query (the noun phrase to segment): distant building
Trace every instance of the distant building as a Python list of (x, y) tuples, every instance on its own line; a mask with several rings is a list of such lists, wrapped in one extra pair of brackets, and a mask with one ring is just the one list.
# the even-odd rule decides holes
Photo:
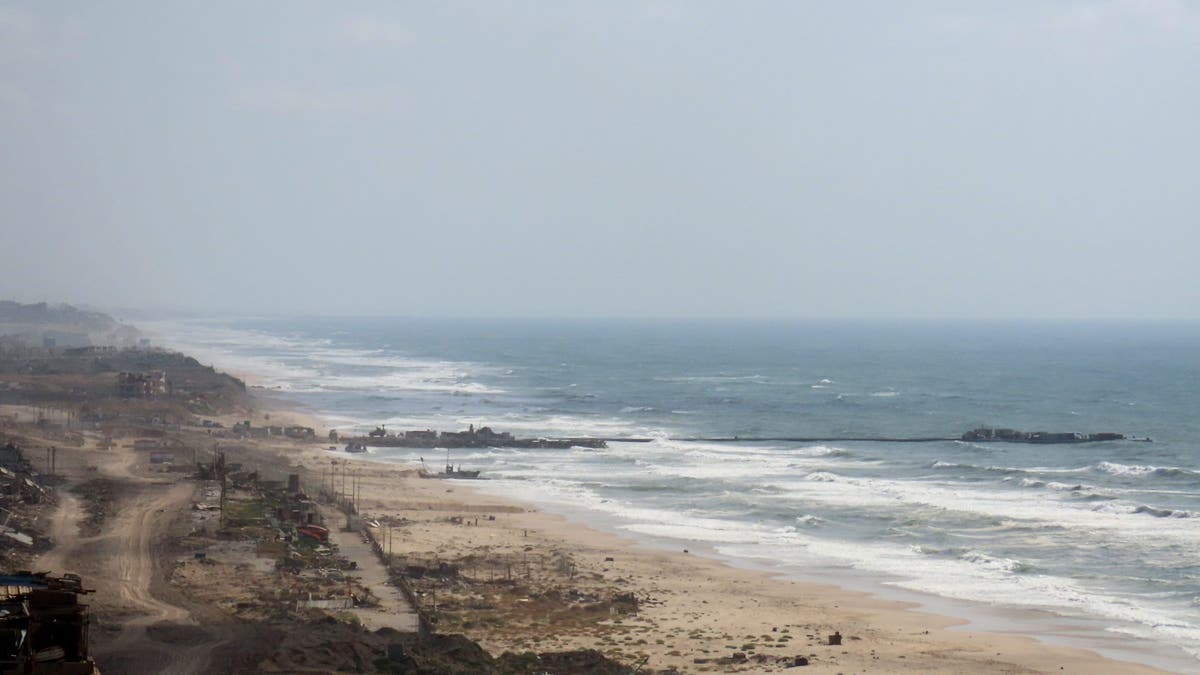
[(168, 394), (170, 390), (170, 383), (164, 371), (156, 370), (141, 372), (119, 372), (117, 378), (117, 391), (119, 396), (123, 398), (143, 398), (161, 396)]

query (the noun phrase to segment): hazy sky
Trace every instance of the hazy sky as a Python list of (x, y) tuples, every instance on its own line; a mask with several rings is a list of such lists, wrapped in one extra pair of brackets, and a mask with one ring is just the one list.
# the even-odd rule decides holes
[(1200, 318), (1200, 1), (1100, 0), (961, 2), (251, 2), (0, 2), (0, 298), (81, 302), (106, 306), (348, 314), (885, 317), (1039, 317)]

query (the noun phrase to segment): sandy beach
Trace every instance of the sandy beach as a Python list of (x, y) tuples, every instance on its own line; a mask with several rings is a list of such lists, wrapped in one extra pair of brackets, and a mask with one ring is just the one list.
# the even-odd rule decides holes
[[(585, 522), (539, 511), (537, 506), (487, 495), (474, 481), (420, 479), (415, 468), (386, 465), (360, 455), (305, 449), (281, 458), (310, 482), (323, 480), (334, 461), (358, 478), (359, 512), (390, 527), (396, 566), (450, 564), (459, 570), (455, 580), (428, 589), (440, 619), (439, 630), (459, 630), (495, 653), (517, 649), (552, 650), (594, 648), (628, 663), (683, 672), (774, 672), (794, 665), (796, 656), (805, 657), (812, 672), (997, 672), (1151, 673), (1158, 669), (1111, 660), (1088, 651), (1052, 646), (1028, 637), (954, 629), (964, 621), (913, 610), (912, 605), (881, 600), (835, 586), (790, 581), (759, 571), (743, 569), (686, 550), (666, 551), (590, 527)], [(638, 600), (636, 613), (624, 607), (595, 614), (579, 598), (608, 598), (631, 592)], [(287, 417), (286, 401), (276, 399), (273, 419)], [(835, 631), (843, 637), (840, 647), (827, 644)]]
[[(622, 667), (650, 672), (774, 672), (802, 666), (806, 672), (941, 673), (1148, 673), (1161, 671), (1019, 636), (952, 629), (962, 622), (831, 585), (805, 583), (727, 564), (696, 551), (666, 550), (590, 527), (585, 515), (567, 518), (486, 493), (481, 481), (422, 479), (415, 467), (371, 461), (370, 455), (331, 451), (321, 419), (266, 391), (247, 400), (246, 407), (205, 416), (224, 430), (185, 424), (154, 432), (160, 445), (173, 447), (182, 471), (156, 465), (136, 441), (140, 432), (127, 428), (114, 441), (95, 431), (73, 432), (73, 447), (60, 449), (58, 471), (68, 486), (107, 481), (102, 502), (94, 491), (65, 492), (50, 523), (52, 546), (36, 563), (40, 567), (80, 572), (98, 591), (90, 601), (95, 612), (94, 653), (108, 672), (342, 672), (355, 670), (399, 639), (394, 631), (414, 630), (417, 609), (439, 636), (461, 634), (493, 655), (523, 652), (532, 672), (614, 672), (610, 670), (536, 669), (536, 663), (554, 653), (594, 650)], [(186, 457), (212, 458), (217, 450), (254, 479), (230, 497), (233, 513), (257, 507), (267, 487), (297, 473), (304, 494), (317, 500), (333, 543), (353, 564), (344, 586), (286, 572), (278, 558), (289, 550), (278, 541), (279, 526), (218, 527), (212, 515), (217, 484), (191, 476)], [(30, 409), (12, 408), (6, 433), (21, 439), (33, 456), (68, 433), (20, 419)], [(253, 425), (300, 425), (315, 428), (315, 438), (232, 438), (225, 430), (246, 419)], [(322, 596), (337, 610), (297, 609)], [(96, 503), (107, 518), (87, 530)], [(335, 495), (358, 514), (346, 517), (333, 503)], [(416, 608), (389, 581), (407, 584)], [(41, 410), (72, 409), (68, 398)], [(346, 595), (368, 601), (338, 605)]]

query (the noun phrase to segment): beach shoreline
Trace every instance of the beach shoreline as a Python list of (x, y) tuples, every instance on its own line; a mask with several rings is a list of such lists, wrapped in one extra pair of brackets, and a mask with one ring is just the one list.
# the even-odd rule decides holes
[[(690, 651), (673, 644), (640, 647), (650, 657), (649, 668), (675, 667), (683, 673), (709, 669), (718, 659), (736, 654), (750, 636), (765, 636), (784, 627), (811, 636), (802, 651), (820, 673), (862, 668), (874, 672), (1067, 672), (1112, 673), (1171, 672), (1185, 661), (1157, 656), (1148, 642), (1145, 651), (1107, 647), (1081, 627), (1084, 622), (1030, 610), (995, 607), (885, 586), (887, 581), (869, 573), (829, 569), (803, 575), (693, 546), (685, 551), (678, 542), (622, 531), (589, 511), (534, 503), (489, 489), (486, 481), (440, 481), (415, 478), (415, 468), (362, 455), (314, 450), (303, 463), (311, 476), (318, 464), (334, 459), (392, 474), (393, 486), (363, 489), (364, 515), (403, 518), (409, 510), (393, 493), (420, 494), (427, 504), (439, 504), (436, 511), (474, 513), (497, 509), (518, 514), (522, 528), (558, 548), (594, 558), (617, 557), (632, 561), (624, 577), (644, 585), (647, 596), (670, 596), (667, 611), (653, 611), (650, 631), (679, 636), (687, 626), (713, 622), (714, 633), (691, 641)], [(482, 544), (464, 539), (453, 546), (439, 541), (432, 531), (414, 541), (447, 557), (469, 557)], [(271, 392), (272, 417), (294, 414), (328, 428), (317, 412), (290, 411), (286, 393)], [(586, 635), (557, 635), (554, 648), (602, 648)], [(823, 641), (835, 631), (847, 637), (845, 644), (866, 649), (835, 651)], [(501, 638), (467, 633), (490, 650), (511, 649)], [(715, 649), (699, 646), (710, 642), (715, 632), (735, 638)], [(671, 584), (656, 568), (678, 570)], [(696, 579), (705, 579), (699, 601), (693, 586)], [(433, 493), (439, 488), (454, 496), (449, 499)]]
[[(516, 497), (501, 497), (591, 529), (622, 538), (651, 551), (675, 552), (685, 547), (691, 555), (708, 558), (731, 569), (764, 576), (781, 584), (797, 583), (816, 588), (830, 588), (870, 604), (877, 603), (888, 611), (910, 612), (921, 616), (933, 626), (950, 631), (1021, 638), (1042, 646), (1090, 651), (1101, 658), (1158, 669), (1164, 672), (1186, 672), (1192, 658), (1181, 649), (1169, 656), (1162, 654), (1158, 644), (1129, 635), (1111, 633), (1100, 619), (1069, 617), (1049, 611), (1023, 607), (1008, 607), (943, 596), (890, 584), (893, 579), (878, 573), (843, 567), (827, 566), (799, 571), (769, 560), (740, 558), (721, 553), (708, 543), (687, 543), (621, 529), (616, 518), (590, 512), (582, 507), (548, 506)], [(486, 482), (469, 485), (486, 493)]]
[[(381, 652), (388, 638), (373, 631), (411, 621), (415, 606), (440, 636), (460, 634), (493, 654), (593, 654), (614, 663), (666, 672), (772, 672), (804, 664), (814, 672), (1030, 672), (1151, 673), (1156, 668), (1017, 634), (980, 631), (952, 604), (913, 594), (902, 600), (881, 592), (878, 576), (829, 569), (811, 577), (694, 546), (621, 529), (612, 516), (503, 492), (520, 482), (424, 479), (413, 462), (381, 461), (372, 453), (346, 453), (325, 437), (331, 420), (280, 391), (259, 389), (174, 352), (112, 353), (111, 359), (152, 359), (179, 369), (183, 395), (129, 399), (116, 396), (108, 374), (65, 376), (101, 397), (87, 402), (105, 411), (103, 424), (78, 424), (79, 390), (54, 393), (62, 380), (23, 376), (23, 387), (43, 387), (50, 399), (5, 423), (34, 455), (63, 442), (59, 473), (79, 496), (64, 497), (54, 518), (51, 548), (38, 565), (80, 573), (95, 584), (96, 655), (101, 665), (148, 664), (164, 656), (157, 622), (202, 640), (194, 655), (169, 654), (173, 669), (186, 659), (195, 673), (224, 663), (225, 646), (248, 647), (242, 625), (267, 634), (286, 626), (295, 639), (282, 646), (255, 642), (250, 661), (265, 669), (293, 667), (319, 655), (310, 638), (337, 623), (343, 647)], [(290, 512), (264, 519), (237, 520), (272, 502), (295, 475), (300, 489), (287, 498), (317, 513), (359, 569), (373, 570), (354, 587), (372, 601), (334, 614), (304, 613), (280, 592), (322, 577), (320, 561), (298, 577), (287, 573)], [(250, 524), (226, 526), (214, 476), (219, 462), (238, 471), (233, 519)], [(100, 530), (84, 522), (84, 506), (109, 518)], [(412, 602), (391, 598), (388, 579), (405, 587)], [(336, 597), (348, 589), (325, 581), (313, 589)], [(354, 658), (346, 652), (325, 662), (336, 671)], [(198, 391), (224, 392), (202, 405)], [(137, 578), (124, 574), (124, 564), (140, 565)], [(1045, 633), (1071, 633), (1062, 621)], [(206, 405), (202, 416), (178, 407)]]

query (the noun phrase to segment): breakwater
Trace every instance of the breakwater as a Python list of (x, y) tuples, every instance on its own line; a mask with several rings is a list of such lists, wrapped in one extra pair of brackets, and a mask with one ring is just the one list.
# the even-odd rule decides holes
[(352, 444), (378, 447), (455, 449), (464, 448), (486, 448), (565, 449), (573, 447), (602, 448), (607, 447), (604, 439), (586, 437), (532, 438), (518, 438), (507, 432), (497, 432), (485, 425), (477, 429), (473, 424), (467, 430), (458, 432), (426, 430), (410, 430), (399, 433), (389, 433), (384, 425), (379, 426), (366, 436), (357, 436), (346, 439)]
[(670, 440), (686, 442), (783, 442), (810, 443), (839, 442), (876, 442), (915, 443), (962, 440), (958, 437), (903, 437), (869, 436), (806, 437), (794, 436), (774, 436), (754, 437), (735, 436), (731, 437), (694, 437), (674, 438)]
[[(882, 436), (705, 436), (671, 437), (670, 441), (722, 443), (762, 442), (813, 443), (848, 442), (925, 443), (959, 441), (1040, 444), (1071, 444), (1118, 441), (1124, 440), (1150, 442), (1150, 438), (1138, 438), (1112, 432), (1097, 433), (1026, 431), (983, 427), (968, 431), (958, 436), (928, 436), (906, 437)], [(508, 433), (497, 433), (486, 427), (460, 432), (411, 431), (400, 434), (382, 434), (382, 427), (371, 435), (349, 438), (351, 442), (378, 447), (423, 448), (492, 448), (563, 449), (578, 447), (602, 449), (610, 442), (633, 443), (650, 443), (656, 439), (651, 437), (609, 437), (517, 438)]]
[[(1068, 432), (1022, 431), (981, 427), (956, 436), (930, 436), (908, 437), (876, 436), (827, 436), (821, 437), (799, 436), (782, 436), (682, 437), (669, 439), (674, 441), (691, 442), (785, 442), (804, 443), (859, 442), (918, 443), (955, 441), (1020, 443), (1033, 444), (1070, 444), (1121, 441), (1151, 442), (1149, 438), (1130, 437), (1123, 434), (1111, 432), (1088, 433)], [(626, 442), (650, 442), (649, 438), (630, 439), (606, 439), (611, 441), (622, 440)]]

